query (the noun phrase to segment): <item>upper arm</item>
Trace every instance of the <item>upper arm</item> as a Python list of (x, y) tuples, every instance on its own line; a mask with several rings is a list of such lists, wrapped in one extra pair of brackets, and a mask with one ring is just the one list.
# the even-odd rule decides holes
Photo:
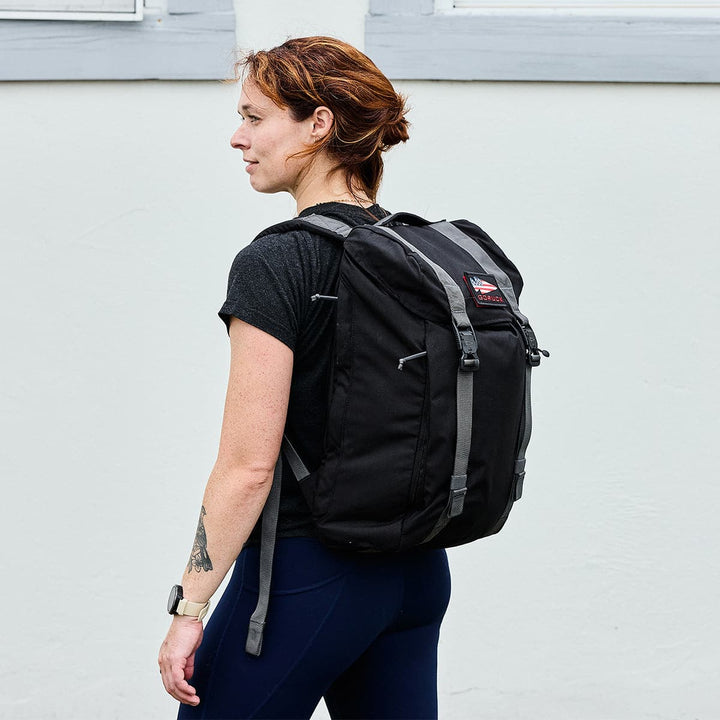
[(285, 425), (293, 367), (293, 352), (287, 345), (271, 335), (237, 318), (232, 318), (229, 329), (231, 348), (231, 362), (218, 457), (218, 463), (264, 472), (271, 471), (277, 461)]
[(318, 271), (313, 265), (317, 262), (312, 236), (300, 230), (288, 233), (267, 235), (251, 243), (236, 255), (229, 273), (227, 295), (219, 314), (228, 327), (233, 317), (239, 318), (279, 339), (292, 349), (296, 349), (296, 344), (307, 313), (311, 295), (318, 291), (315, 280)]

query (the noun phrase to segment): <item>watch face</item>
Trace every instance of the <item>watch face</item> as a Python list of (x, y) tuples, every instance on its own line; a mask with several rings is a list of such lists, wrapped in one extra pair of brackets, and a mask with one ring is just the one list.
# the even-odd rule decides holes
[(182, 586), (178, 585), (174, 585), (171, 590), (168, 600), (167, 609), (169, 614), (175, 614), (179, 602), (183, 597), (183, 590)]

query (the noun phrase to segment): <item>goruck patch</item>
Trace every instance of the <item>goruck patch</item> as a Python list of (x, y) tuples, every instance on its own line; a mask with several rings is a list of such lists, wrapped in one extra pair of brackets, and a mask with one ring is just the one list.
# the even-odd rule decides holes
[(463, 277), (472, 298), (477, 306), (491, 306), (506, 305), (507, 303), (502, 291), (498, 287), (495, 278), (489, 274), (483, 274), (475, 272), (466, 272)]

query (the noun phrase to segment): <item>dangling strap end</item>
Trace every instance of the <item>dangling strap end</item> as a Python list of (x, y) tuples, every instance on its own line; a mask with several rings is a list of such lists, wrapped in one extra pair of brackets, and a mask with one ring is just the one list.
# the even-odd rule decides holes
[(265, 624), (264, 622), (251, 619), (249, 625), (249, 626), (245, 649), (247, 653), (257, 657), (261, 655), (264, 628)]

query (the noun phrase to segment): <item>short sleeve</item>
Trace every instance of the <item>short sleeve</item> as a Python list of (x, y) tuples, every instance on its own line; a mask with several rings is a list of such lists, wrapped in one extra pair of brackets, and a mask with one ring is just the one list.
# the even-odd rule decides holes
[(231, 317), (236, 317), (260, 329), (278, 339), (294, 351), (302, 324), (302, 320), (310, 294), (306, 287), (310, 269), (311, 257), (302, 247), (305, 232), (292, 232), (265, 236), (255, 241), (238, 253), (233, 262), (228, 279), (227, 296), (218, 314), (229, 328)]

